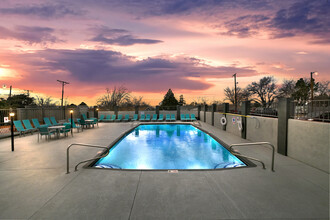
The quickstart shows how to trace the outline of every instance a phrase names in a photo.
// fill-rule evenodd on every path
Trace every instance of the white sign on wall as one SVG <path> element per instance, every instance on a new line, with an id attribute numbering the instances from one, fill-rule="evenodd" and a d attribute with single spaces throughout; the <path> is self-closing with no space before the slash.
<path id="1" fill-rule="evenodd" d="M 9 117 L 4 117 L 4 123 L 9 123 L 10 121 L 9 122 Z"/>
<path id="2" fill-rule="evenodd" d="M 232 119 L 232 123 L 235 124 L 236 122 L 236 118 L 234 116 Z"/>

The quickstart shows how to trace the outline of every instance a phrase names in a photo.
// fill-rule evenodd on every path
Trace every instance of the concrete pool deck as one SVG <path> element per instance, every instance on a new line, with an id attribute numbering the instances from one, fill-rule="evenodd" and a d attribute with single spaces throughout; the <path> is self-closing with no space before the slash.
<path id="1" fill-rule="evenodd" d="M 131 123 L 100 123 L 99 128 L 85 130 L 79 133 L 74 132 L 74 137 L 63 138 L 37 142 L 37 135 L 27 135 L 23 137 L 15 137 L 15 152 L 10 151 L 10 138 L 0 140 L 0 219 L 329 219 L 329 174 L 282 155 L 275 154 L 275 172 L 270 172 L 271 150 L 258 146 L 246 148 L 242 147 L 238 148 L 241 153 L 263 160 L 266 164 L 266 170 L 262 169 L 261 165 L 256 163 L 257 167 L 211 171 L 180 171 L 176 173 L 169 173 L 165 171 L 121 171 L 98 169 L 85 169 L 80 167 L 78 171 L 66 175 L 66 149 L 70 143 L 83 143 L 107 146 L 124 132 L 131 128 Z M 76 146 L 70 153 L 71 171 L 78 162 L 87 159 L 93 158 L 99 150 Z M 248 141 L 201 122 L 203 128 L 228 144 Z"/>

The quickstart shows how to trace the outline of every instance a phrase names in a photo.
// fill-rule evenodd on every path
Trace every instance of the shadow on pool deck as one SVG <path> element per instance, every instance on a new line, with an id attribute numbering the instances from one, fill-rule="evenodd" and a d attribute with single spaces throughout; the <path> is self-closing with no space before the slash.
<path id="1" fill-rule="evenodd" d="M 270 171 L 270 150 L 257 146 L 247 149 L 239 148 L 240 152 L 260 159 L 266 162 L 267 170 L 263 170 L 258 163 L 258 167 L 215 171 L 182 171 L 178 173 L 169 173 L 165 171 L 117 171 L 97 169 L 84 169 L 80 167 L 78 172 L 66 174 L 66 147 L 72 143 L 87 143 L 107 146 L 121 134 L 131 128 L 131 123 L 115 123 L 111 124 L 100 124 L 99 128 L 85 130 L 81 133 L 74 133 L 74 137 L 63 138 L 56 140 L 37 142 L 37 135 L 31 135 L 15 138 L 15 152 L 10 152 L 10 139 L 0 139 L 0 219 L 162 219 L 329 219 L 329 178 L 328 174 L 285 156 L 276 154 L 275 161 L 275 172 Z M 94 157 L 100 149 L 89 149 L 81 147 L 74 147 L 71 154 L 71 171 L 77 162 Z M 245 142 L 247 141 L 206 124 L 202 123 L 203 127 L 228 144 Z"/>

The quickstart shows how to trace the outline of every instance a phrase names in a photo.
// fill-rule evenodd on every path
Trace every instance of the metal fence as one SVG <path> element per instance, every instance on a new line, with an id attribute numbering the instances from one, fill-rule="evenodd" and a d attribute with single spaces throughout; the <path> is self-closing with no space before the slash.
<path id="1" fill-rule="evenodd" d="M 309 120 L 325 122 L 330 122 L 330 99 L 326 100 L 322 100 L 304 101 L 293 101 L 292 104 L 293 110 L 291 113 L 291 118 L 303 120 Z"/>
<path id="2" fill-rule="evenodd" d="M 277 118 L 278 116 L 278 101 L 276 101 L 267 107 L 256 107 L 251 103 L 250 111 L 250 115 L 262 116 L 267 117 L 273 117 Z"/>

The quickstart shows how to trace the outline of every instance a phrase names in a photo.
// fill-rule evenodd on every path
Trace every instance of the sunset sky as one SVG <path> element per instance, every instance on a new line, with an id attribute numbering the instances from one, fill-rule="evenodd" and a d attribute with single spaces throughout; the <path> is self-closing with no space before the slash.
<path id="1" fill-rule="evenodd" d="M 330 80 L 330 1 L 324 0 L 141 0 L 59 0 L 55 1 L 9 0 L 0 0 L 0 69 L 1 97 L 7 97 L 11 84 L 15 95 L 29 89 L 33 96 L 51 96 L 57 101 L 61 96 L 61 85 L 56 80 L 63 80 L 71 83 L 65 87 L 65 95 L 70 103 L 78 104 L 83 101 L 90 105 L 95 105 L 98 97 L 105 93 L 105 89 L 123 85 L 129 89 L 136 96 L 143 96 L 146 101 L 154 105 L 159 103 L 168 89 L 172 89 L 177 97 L 182 93 L 189 103 L 199 97 L 205 97 L 210 101 L 224 99 L 223 90 L 226 86 L 233 86 L 232 74 L 237 73 L 239 86 L 244 87 L 248 84 L 265 76 L 273 75 L 279 84 L 285 79 L 297 79 L 310 76 L 310 71 L 317 71 L 316 81 Z M 4 83 L 8 88 L 3 88 Z"/>

